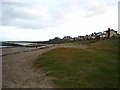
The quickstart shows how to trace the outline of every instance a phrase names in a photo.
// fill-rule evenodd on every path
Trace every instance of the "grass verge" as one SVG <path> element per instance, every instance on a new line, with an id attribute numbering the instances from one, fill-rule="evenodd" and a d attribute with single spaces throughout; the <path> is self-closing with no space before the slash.
<path id="1" fill-rule="evenodd" d="M 55 85 L 59 87 L 70 88 L 106 88 L 110 88 L 117 87 L 118 73 L 117 56 L 116 54 L 104 52 L 100 50 L 89 49 L 71 48 L 57 48 L 42 54 L 33 62 L 34 67 L 39 68 L 40 68 L 45 71 L 50 72 L 48 75 L 56 78 L 53 81 Z"/>

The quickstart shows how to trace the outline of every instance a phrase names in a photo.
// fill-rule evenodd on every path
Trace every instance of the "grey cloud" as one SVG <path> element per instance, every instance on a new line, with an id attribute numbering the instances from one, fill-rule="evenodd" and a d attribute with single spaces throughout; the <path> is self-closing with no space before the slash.
<path id="1" fill-rule="evenodd" d="M 86 15 L 82 17 L 90 17 L 101 14 L 105 12 L 105 8 L 103 7 L 102 6 L 102 5 L 98 7 L 99 6 L 94 6 L 93 3 L 88 0 L 82 0 L 84 1 L 78 0 L 51 0 L 53 1 L 45 0 L 39 0 L 39 4 L 37 1 L 38 0 L 34 0 L 34 3 L 33 0 L 29 0 L 29 2 L 8 2 L 8 0 L 3 0 L 4 2 L 2 4 L 2 25 L 11 26 L 13 26 L 21 28 L 33 28 L 31 29 L 47 28 L 53 26 L 56 24 L 57 20 L 61 19 L 66 13 L 70 12 L 73 7 L 72 8 L 73 3 L 77 8 L 76 12 L 77 10 L 79 13 L 79 9 L 82 9 L 85 13 Z M 40 6 L 44 8 L 47 8 L 47 14 L 49 14 L 49 19 L 48 17 L 45 21 L 43 18 L 44 17 L 35 17 L 31 16 L 28 14 L 22 11 L 23 10 L 27 8 L 31 8 L 34 4 L 35 5 L 38 4 L 36 5 Z M 13 1 L 20 1 L 18 0 L 10 0 Z M 112 2 L 115 0 L 109 0 Z M 108 3 L 109 2 L 105 2 L 103 3 Z M 103 2 L 103 0 L 101 1 Z M 110 2 L 109 4 L 111 4 Z M 1 19 L 1 15 L 0 17 Z"/>
<path id="2" fill-rule="evenodd" d="M 39 28 L 43 28 L 49 26 L 48 23 L 48 21 L 43 21 L 41 16 L 41 18 L 36 18 L 29 15 L 19 10 L 22 10 L 19 8 L 24 8 L 22 9 L 27 8 L 29 8 L 29 6 L 27 6 L 20 2 L 21 3 L 15 2 L 3 2 L 2 5 L 2 25 L 13 26 L 23 28 L 30 28 L 34 29 Z M 50 24 L 51 26 L 51 23 Z"/>
<path id="3" fill-rule="evenodd" d="M 54 4 L 54 2 L 50 4 L 49 5 L 45 3 L 46 4 L 41 3 L 43 4 L 39 3 L 40 4 L 36 3 L 31 4 L 33 3 L 17 2 L 3 2 L 2 5 L 2 25 L 13 26 L 21 28 L 29 28 L 33 29 L 46 28 L 54 25 L 58 18 L 59 20 L 67 10 L 67 9 L 64 8 L 68 8 L 62 4 L 63 6 L 62 8 L 61 4 L 58 3 Z M 41 17 L 35 17 L 31 16 L 23 11 L 24 9 L 29 8 L 32 6 L 34 7 L 36 5 L 43 5 L 46 9 L 47 7 L 48 13 L 50 17 L 45 20 Z"/>
<path id="4" fill-rule="evenodd" d="M 31 16 L 28 14 L 23 12 L 22 9 L 25 10 L 23 9 L 29 8 L 33 5 L 35 4 L 39 4 L 34 2 L 34 3 L 29 2 L 31 3 L 15 2 L 3 2 L 2 5 L 2 25 L 13 26 L 21 28 L 29 28 L 36 29 L 43 28 L 47 28 L 54 25 L 58 19 L 60 19 L 63 15 L 64 14 L 68 11 L 68 6 L 64 5 L 63 4 L 63 3 L 59 4 L 59 3 L 54 4 L 54 1 L 53 3 L 49 3 L 49 4 L 44 3 L 45 7 L 48 9 L 48 13 L 50 17 L 48 19 L 44 20 L 43 19 L 42 17 L 37 17 L 39 18 Z M 62 4 L 62 6 L 60 5 Z"/>

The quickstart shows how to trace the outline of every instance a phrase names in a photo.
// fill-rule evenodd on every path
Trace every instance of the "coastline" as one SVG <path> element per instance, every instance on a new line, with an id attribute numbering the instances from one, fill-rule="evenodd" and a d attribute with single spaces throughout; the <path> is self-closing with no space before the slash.
<path id="1" fill-rule="evenodd" d="M 56 87 L 53 83 L 52 81 L 53 77 L 47 76 L 47 73 L 49 72 L 45 72 L 40 69 L 33 68 L 32 63 L 33 65 L 33 62 L 37 57 L 43 53 L 56 48 L 61 48 L 61 47 L 65 48 L 70 46 L 66 45 L 60 44 L 61 45 L 56 44 L 48 45 L 50 44 L 47 45 L 43 47 L 38 47 L 37 49 L 34 47 L 20 47 L 12 48 L 8 48 L 1 50 L 3 51 L 2 54 L 3 55 L 2 58 L 2 65 L 3 63 L 2 69 L 3 73 L 2 76 L 3 74 L 2 81 L 3 79 L 2 83 L 3 83 L 2 87 L 5 88 L 54 88 Z M 76 47 L 71 45 L 70 48 L 72 47 L 75 48 L 85 48 L 83 49 L 87 48 L 82 46 L 76 46 Z"/>
<path id="2" fill-rule="evenodd" d="M 39 46 L 36 50 L 35 46 L 34 48 L 28 47 L 23 47 L 9 48 L 3 49 L 3 54 L 1 54 L 6 56 L 2 56 L 2 61 L 3 67 L 2 65 L 3 74 L 2 83 L 3 83 L 2 87 L 5 88 L 50 88 L 54 87 L 52 82 L 51 81 L 51 77 L 46 76 L 46 72 L 44 72 L 41 70 L 37 70 L 32 67 L 32 63 L 34 59 L 35 59 L 41 54 L 45 52 L 54 48 L 56 47 L 54 46 L 51 46 L 47 47 L 41 49 Z M 15 52 L 20 52 L 18 53 Z"/>

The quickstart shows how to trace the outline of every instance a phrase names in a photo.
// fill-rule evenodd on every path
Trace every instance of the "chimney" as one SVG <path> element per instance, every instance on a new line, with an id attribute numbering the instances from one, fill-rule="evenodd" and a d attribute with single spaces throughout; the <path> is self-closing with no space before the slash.
<path id="1" fill-rule="evenodd" d="M 108 38 L 110 38 L 110 28 L 108 28 Z"/>

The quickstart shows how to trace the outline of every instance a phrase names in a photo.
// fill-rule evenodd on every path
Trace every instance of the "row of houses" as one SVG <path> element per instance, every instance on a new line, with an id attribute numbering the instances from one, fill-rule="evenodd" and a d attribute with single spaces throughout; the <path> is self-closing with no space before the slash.
<path id="1" fill-rule="evenodd" d="M 80 36 L 72 38 L 72 37 L 69 36 L 65 36 L 64 35 L 63 40 L 67 40 L 71 41 L 76 40 L 93 40 L 97 39 L 98 40 L 107 38 L 118 37 L 120 36 L 120 34 L 116 33 L 118 32 L 112 29 L 108 28 L 108 30 L 106 30 L 103 32 L 96 32 L 98 33 L 95 32 L 91 34 L 84 36 Z"/>
<path id="2" fill-rule="evenodd" d="M 73 38 L 70 36 L 64 36 L 62 39 L 58 37 L 53 38 L 55 39 L 51 39 L 50 38 L 49 43 L 63 43 L 65 41 L 69 41 L 82 40 L 99 40 L 107 38 L 118 37 L 120 37 L 120 34 L 116 33 L 118 32 L 112 29 L 108 28 L 108 30 L 106 30 L 103 32 L 96 32 L 98 33 L 95 32 L 91 34 L 83 36 L 73 37 Z"/>

